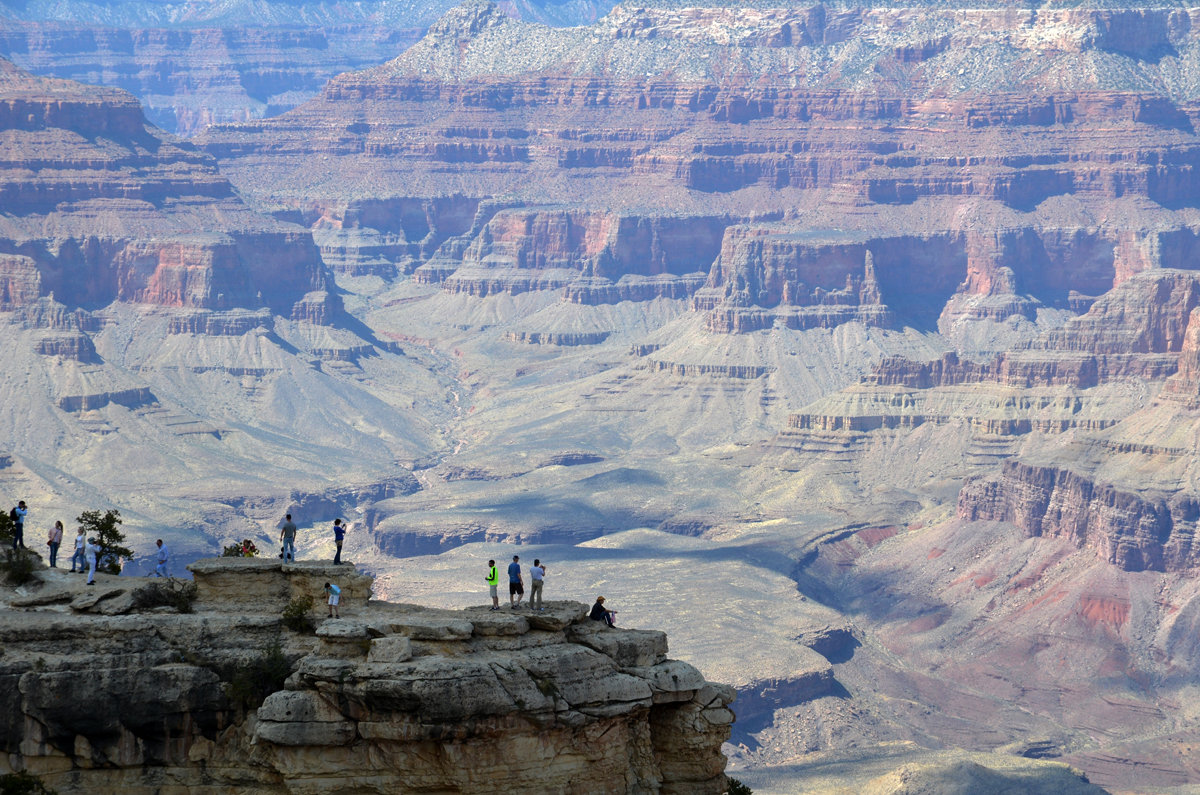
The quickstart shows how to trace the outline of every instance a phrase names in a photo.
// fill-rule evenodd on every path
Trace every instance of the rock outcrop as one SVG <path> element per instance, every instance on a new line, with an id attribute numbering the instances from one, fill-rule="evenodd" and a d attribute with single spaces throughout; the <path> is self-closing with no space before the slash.
<path id="1" fill-rule="evenodd" d="M 194 564 L 200 594 L 194 614 L 147 606 L 137 595 L 156 583 L 103 576 L 88 594 L 65 573 L 43 572 L 41 582 L 4 595 L 0 689 L 11 708 L 0 725 L 0 743 L 7 754 L 0 768 L 29 770 L 62 793 L 150 793 L 173 787 L 195 792 L 359 793 L 408 791 L 477 792 L 497 785 L 548 792 L 721 793 L 726 788 L 721 744 L 730 734 L 732 689 L 707 682 L 693 666 L 667 659 L 666 635 L 656 632 L 608 628 L 587 619 L 585 604 L 549 602 L 544 612 L 447 611 L 367 601 L 369 579 L 348 566 L 286 565 L 259 559 L 211 559 Z M 342 619 L 321 620 L 313 636 L 285 628 L 278 607 L 283 594 L 319 591 L 323 577 L 345 585 Z"/>

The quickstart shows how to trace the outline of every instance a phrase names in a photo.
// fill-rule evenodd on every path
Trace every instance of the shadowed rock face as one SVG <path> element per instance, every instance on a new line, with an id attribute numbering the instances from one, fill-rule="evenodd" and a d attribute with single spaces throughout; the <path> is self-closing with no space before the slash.
<path id="1" fill-rule="evenodd" d="M 536 614 L 440 610 L 367 601 L 370 579 L 347 566 L 281 563 L 257 559 L 208 559 L 194 564 L 201 592 L 197 614 L 145 613 L 144 581 L 104 576 L 91 591 L 64 575 L 45 571 L 32 597 L 17 598 L 10 588 L 0 592 L 7 616 L 0 624 L 5 652 L 0 662 L 0 688 L 10 708 L 0 723 L 0 744 L 19 768 L 35 772 L 60 791 L 150 793 L 167 783 L 194 791 L 317 792 L 484 791 L 501 779 L 518 788 L 555 792 L 581 786 L 600 791 L 722 793 L 726 787 L 721 743 L 730 736 L 732 688 L 708 682 L 691 665 L 667 659 L 667 637 L 660 632 L 608 628 L 587 619 L 585 604 L 555 601 Z M 280 617 L 279 594 L 320 594 L 321 580 L 339 582 L 352 597 L 341 605 L 343 619 L 321 621 L 314 635 L 288 631 Z M 275 668 L 254 668 L 268 658 L 275 647 Z"/>
<path id="2" fill-rule="evenodd" d="M 115 301 L 192 309 L 268 308 L 278 314 L 323 322 L 338 306 L 324 294 L 325 272 L 309 236 L 299 229 L 256 214 L 242 203 L 209 157 L 146 124 L 136 100 L 124 92 L 34 77 L 0 60 L 0 204 L 7 214 L 0 235 L 0 307 L 21 309 L 47 296 L 71 308 L 97 309 Z"/>
<path id="3" fill-rule="evenodd" d="M 510 19 L 494 6 L 477 3 L 449 13 L 414 47 L 388 64 L 334 79 L 315 100 L 276 120 L 213 127 L 199 139 L 247 194 L 273 208 L 339 218 L 340 234 L 327 237 L 348 270 L 380 257 L 424 281 L 479 296 L 558 289 L 577 304 L 692 294 L 711 331 L 748 332 L 779 324 L 800 329 L 859 322 L 883 326 L 1035 318 L 1039 307 L 1074 309 L 1147 267 L 1192 267 L 1196 242 L 1200 141 L 1194 133 L 1192 95 L 1146 76 L 1170 73 L 1197 44 L 1184 12 L 1053 11 L 1043 16 L 1005 10 L 833 9 L 618 8 L 596 25 L 555 31 Z M 357 202 L 417 202 L 428 222 L 418 230 L 393 218 L 346 217 L 341 209 Z M 437 204 L 458 195 L 480 204 L 469 229 Z M 978 67 L 980 58 L 1006 64 L 991 71 Z M 1101 62 L 1130 68 L 1083 69 Z"/>

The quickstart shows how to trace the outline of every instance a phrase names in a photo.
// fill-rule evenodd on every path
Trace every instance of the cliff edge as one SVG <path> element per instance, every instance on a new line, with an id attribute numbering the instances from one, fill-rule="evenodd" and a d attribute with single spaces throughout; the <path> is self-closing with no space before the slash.
<path id="1" fill-rule="evenodd" d="M 305 793 L 480 792 L 500 787 L 545 792 L 720 793 L 727 787 L 721 745 L 730 735 L 732 688 L 710 683 L 692 665 L 667 659 L 667 637 L 661 632 L 606 628 L 587 619 L 584 604 L 548 602 L 545 612 L 488 611 L 487 607 L 453 611 L 370 601 L 370 578 L 347 566 L 230 558 L 199 561 L 191 567 L 195 575 L 194 613 L 152 604 L 160 581 L 99 576 L 93 589 L 61 570 L 41 570 L 24 587 L 0 589 L 0 696 L 9 707 L 0 718 L 0 772 L 26 769 L 62 793 Z M 342 619 L 318 619 L 312 632 L 291 629 L 279 609 L 299 594 L 319 597 L 325 580 L 343 583 Z"/>

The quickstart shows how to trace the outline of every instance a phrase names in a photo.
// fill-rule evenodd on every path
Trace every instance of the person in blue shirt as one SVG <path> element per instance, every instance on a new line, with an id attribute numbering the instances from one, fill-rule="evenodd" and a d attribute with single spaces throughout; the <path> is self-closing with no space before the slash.
<path id="1" fill-rule="evenodd" d="M 346 527 L 341 518 L 334 520 L 333 528 L 336 551 L 334 562 L 335 565 L 342 565 L 341 557 Z"/>
<path id="2" fill-rule="evenodd" d="M 523 582 L 519 560 L 519 556 L 513 555 L 513 562 L 508 565 L 510 599 L 510 609 L 519 609 L 524 593 Z M 516 597 L 515 604 L 512 600 Z"/>
<path id="3" fill-rule="evenodd" d="M 324 586 L 324 590 L 328 595 L 329 617 L 334 618 L 340 618 L 338 608 L 341 590 L 339 586 L 327 582 Z"/>
<path id="4" fill-rule="evenodd" d="M 23 537 L 24 523 L 28 512 L 25 501 L 18 501 L 18 505 L 12 509 L 11 516 L 14 523 L 13 538 L 13 550 L 17 549 L 18 547 L 25 548 Z"/>

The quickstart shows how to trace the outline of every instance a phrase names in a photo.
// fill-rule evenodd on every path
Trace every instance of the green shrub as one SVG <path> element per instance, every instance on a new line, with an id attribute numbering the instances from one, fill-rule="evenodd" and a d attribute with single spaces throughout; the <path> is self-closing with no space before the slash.
<path id="1" fill-rule="evenodd" d="M 735 778 L 727 777 L 727 788 L 724 795 L 753 795 L 752 789 Z"/>
<path id="2" fill-rule="evenodd" d="M 313 596 L 307 595 L 302 595 L 291 600 L 282 612 L 283 621 L 286 626 L 293 631 L 301 633 L 315 631 L 315 623 L 310 614 L 314 604 Z"/>
<path id="3" fill-rule="evenodd" d="M 133 605 L 135 609 L 148 609 L 161 606 L 173 607 L 179 613 L 193 613 L 193 604 L 197 596 L 197 587 L 194 582 L 182 581 L 171 577 L 161 581 L 153 581 L 137 589 L 133 595 Z"/>
<path id="4" fill-rule="evenodd" d="M 47 787 L 36 777 L 24 772 L 0 775 L 0 795 L 56 795 L 56 791 Z"/>
<path id="5" fill-rule="evenodd" d="M 5 509 L 0 512 L 0 545 L 7 546 L 11 546 L 15 529 L 14 523 L 7 509 Z"/>
<path id="6" fill-rule="evenodd" d="M 118 510 L 108 510 L 103 515 L 98 511 L 85 511 L 76 520 L 84 530 L 85 536 L 89 538 L 95 538 L 100 550 L 97 556 L 97 571 L 119 575 L 124 562 L 133 557 L 133 551 L 123 545 L 126 536 L 117 528 L 123 523 Z"/>
<path id="7" fill-rule="evenodd" d="M 37 555 L 25 549 L 16 549 L 6 548 L 4 552 L 4 558 L 0 565 L 4 573 L 6 582 L 10 585 L 17 586 L 23 585 L 32 579 L 34 571 L 38 568 Z"/>
<path id="8" fill-rule="evenodd" d="M 278 642 L 274 642 L 267 650 L 263 656 L 235 669 L 226 688 L 227 695 L 234 704 L 243 709 L 251 709 L 259 707 L 267 696 L 282 689 L 287 678 L 291 673 L 291 666 L 284 655 Z"/>

